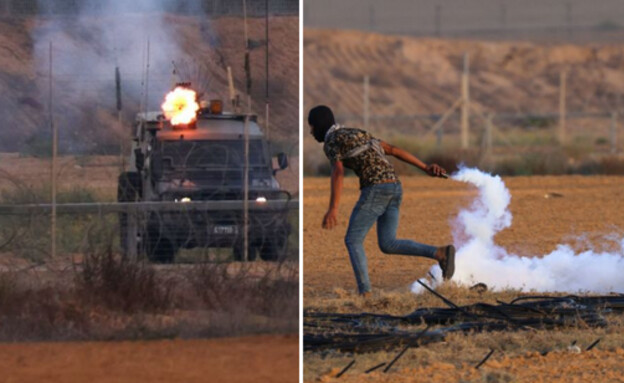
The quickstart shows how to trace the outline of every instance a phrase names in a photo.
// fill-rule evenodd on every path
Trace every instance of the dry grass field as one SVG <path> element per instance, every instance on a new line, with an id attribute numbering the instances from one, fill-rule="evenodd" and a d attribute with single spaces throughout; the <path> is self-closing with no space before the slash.
<path id="1" fill-rule="evenodd" d="M 335 375 L 353 359 L 357 362 L 339 381 L 450 381 L 489 382 L 586 381 L 591 378 L 597 381 L 621 381 L 623 345 L 621 318 L 612 317 L 607 328 L 592 329 L 584 328 L 474 334 L 452 334 L 445 341 L 409 350 L 387 375 L 379 371 L 364 375 L 365 370 L 393 358 L 399 350 L 354 355 L 332 352 L 305 354 L 305 380 L 337 381 Z M 372 298 L 364 300 L 355 295 L 355 282 L 343 240 L 350 210 L 358 197 L 357 178 L 347 178 L 339 215 L 339 226 L 332 231 L 321 230 L 321 222 L 329 200 L 329 178 L 304 178 L 304 310 L 351 313 L 371 312 L 404 316 L 418 308 L 445 306 L 439 299 L 430 294 L 415 295 L 410 292 L 410 285 L 417 279 L 425 276 L 433 262 L 425 259 L 385 255 L 378 249 L 373 230 L 365 243 L 374 292 Z M 613 237 L 621 238 L 624 219 L 620 213 L 624 208 L 623 190 L 624 177 L 539 176 L 503 178 L 511 193 L 512 226 L 495 236 L 496 243 L 517 254 L 539 256 L 551 252 L 559 244 L 570 244 L 576 249 L 614 250 L 618 246 Z M 399 237 L 409 237 L 425 243 L 440 245 L 452 242 L 449 221 L 476 196 L 476 190 L 463 183 L 422 177 L 403 177 L 404 195 L 399 232 Z M 459 305 L 481 302 L 493 304 L 498 300 L 507 302 L 523 293 L 516 291 L 490 292 L 480 293 L 448 283 L 438 288 L 439 292 Z M 599 337 L 602 341 L 592 351 L 573 354 L 566 350 L 575 339 L 582 350 Z M 473 367 L 488 353 L 490 347 L 496 351 L 485 365 L 478 370 Z M 550 193 L 561 194 L 561 198 L 544 198 Z"/>

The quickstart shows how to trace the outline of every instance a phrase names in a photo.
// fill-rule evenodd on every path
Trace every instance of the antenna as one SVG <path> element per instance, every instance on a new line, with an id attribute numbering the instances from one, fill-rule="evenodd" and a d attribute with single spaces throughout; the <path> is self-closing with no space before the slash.
<path id="1" fill-rule="evenodd" d="M 173 68 L 171 79 L 171 88 L 173 89 L 180 81 L 180 73 L 177 67 L 175 60 L 172 60 L 172 64 Z"/>
<path id="2" fill-rule="evenodd" d="M 118 121 L 119 128 L 122 132 L 124 131 L 122 121 L 122 109 L 121 86 L 121 79 L 119 67 L 120 66 L 116 65 L 115 70 L 116 101 L 116 105 Z M 124 172 L 125 170 L 125 156 L 124 158 L 125 150 L 125 143 L 126 139 L 125 134 L 121 133 L 120 152 L 120 163 L 121 171 Z"/>
<path id="3" fill-rule="evenodd" d="M 230 66 L 227 66 L 227 70 L 228 82 L 230 99 L 232 108 L 233 108 L 234 112 L 237 112 L 236 97 L 231 68 Z"/>
<path id="4" fill-rule="evenodd" d="M 149 80 L 150 58 L 150 40 L 148 36 L 147 45 L 146 62 L 145 83 L 145 96 L 144 94 L 145 100 L 144 106 L 146 114 L 149 109 L 148 107 L 149 97 L 148 98 L 149 90 Z"/>

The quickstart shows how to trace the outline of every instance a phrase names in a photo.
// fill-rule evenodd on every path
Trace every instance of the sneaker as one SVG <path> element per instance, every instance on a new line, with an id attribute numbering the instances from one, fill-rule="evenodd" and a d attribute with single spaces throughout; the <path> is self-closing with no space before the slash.
<path id="1" fill-rule="evenodd" d="M 439 259 L 439 265 L 442 270 L 443 279 L 447 280 L 451 279 L 454 273 L 455 269 L 455 249 L 453 245 L 449 245 L 444 247 L 439 248 L 438 251 L 443 252 L 444 256 L 443 258 Z"/>

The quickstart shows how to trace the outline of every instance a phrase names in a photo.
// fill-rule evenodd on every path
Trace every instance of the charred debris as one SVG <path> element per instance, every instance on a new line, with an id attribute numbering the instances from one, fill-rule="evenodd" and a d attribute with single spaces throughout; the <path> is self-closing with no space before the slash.
<path id="1" fill-rule="evenodd" d="M 508 302 L 497 301 L 497 304 L 479 303 L 463 306 L 459 306 L 423 284 L 426 289 L 441 299 L 449 307 L 445 308 L 421 308 L 404 316 L 398 316 L 370 313 L 353 313 L 353 314 L 304 311 L 304 351 L 338 350 L 344 352 L 372 352 L 391 349 L 417 347 L 436 342 L 444 341 L 447 334 L 457 332 L 469 333 L 493 331 L 523 331 L 535 329 L 550 329 L 570 327 L 591 328 L 608 326 L 606 314 L 624 312 L 624 295 L 592 296 L 581 296 L 571 295 L 560 297 L 536 296 L 523 296 Z"/>

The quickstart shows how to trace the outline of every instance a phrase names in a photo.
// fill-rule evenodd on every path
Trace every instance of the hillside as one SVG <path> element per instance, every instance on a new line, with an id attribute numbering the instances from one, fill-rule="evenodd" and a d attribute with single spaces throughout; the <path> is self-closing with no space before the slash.
<path id="1" fill-rule="evenodd" d="M 470 55 L 470 87 L 472 99 L 486 110 L 501 112 L 557 112 L 559 75 L 562 70 L 568 71 L 568 101 L 570 111 L 602 111 L 622 107 L 619 96 L 624 90 L 624 46 L 618 45 L 599 46 L 543 45 L 525 42 L 488 42 L 415 38 L 350 31 L 306 29 L 304 35 L 305 103 L 306 109 L 319 102 L 335 105 L 339 114 L 362 114 L 362 78 L 369 74 L 371 85 L 371 114 L 443 113 L 459 96 L 464 51 Z"/>

